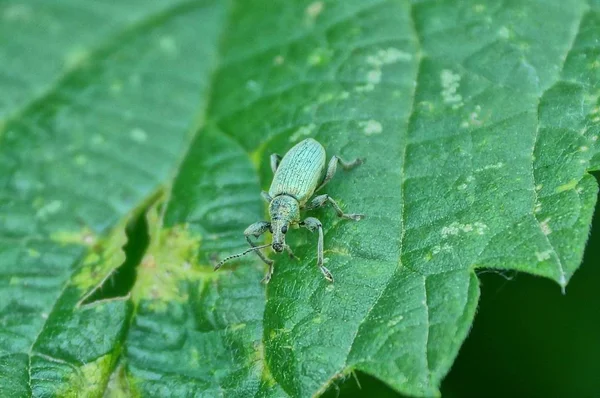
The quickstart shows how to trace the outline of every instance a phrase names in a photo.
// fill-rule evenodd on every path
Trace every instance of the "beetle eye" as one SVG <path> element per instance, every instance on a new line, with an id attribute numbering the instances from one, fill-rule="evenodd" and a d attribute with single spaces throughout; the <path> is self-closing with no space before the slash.
<path id="1" fill-rule="evenodd" d="M 288 229 L 288 227 L 287 226 L 283 226 L 281 230 L 282 233 L 285 234 L 287 233 Z"/>

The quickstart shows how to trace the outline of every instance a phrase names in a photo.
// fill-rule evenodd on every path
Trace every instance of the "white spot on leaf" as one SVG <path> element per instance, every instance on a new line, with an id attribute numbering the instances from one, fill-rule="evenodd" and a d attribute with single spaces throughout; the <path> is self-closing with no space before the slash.
<path id="1" fill-rule="evenodd" d="M 443 102 L 447 104 L 452 106 L 453 109 L 458 109 L 464 105 L 462 97 L 458 92 L 459 87 L 461 78 L 460 75 L 456 74 L 450 70 L 445 69 L 441 71 L 440 77 L 442 88 L 442 94 Z"/>
<path id="2" fill-rule="evenodd" d="M 369 84 L 357 86 L 355 87 L 355 91 L 360 93 L 365 92 L 369 92 L 374 90 L 374 84 L 369 83 Z"/>
<path id="3" fill-rule="evenodd" d="M 442 228 L 441 233 L 443 239 L 447 238 L 450 236 L 455 236 L 461 233 L 467 233 L 474 232 L 479 235 L 483 235 L 488 228 L 486 224 L 479 222 L 475 222 L 472 224 L 462 224 L 457 222 L 453 222 L 448 226 Z"/>
<path id="4" fill-rule="evenodd" d="M 435 255 L 439 254 L 441 252 L 447 252 L 451 250 L 453 248 L 448 244 L 446 243 L 442 245 L 437 245 L 432 248 L 432 254 Z"/>
<path id="5" fill-rule="evenodd" d="M 390 47 L 391 48 L 379 50 L 376 54 L 367 57 L 367 63 L 373 66 L 378 67 L 394 63 L 401 61 L 408 61 L 412 60 L 413 56 L 409 53 L 400 50 L 396 48 Z"/>
<path id="6" fill-rule="evenodd" d="M 367 81 L 372 84 L 376 84 L 380 83 L 382 75 L 382 66 L 402 61 L 409 61 L 413 58 L 411 54 L 400 50 L 396 48 L 391 47 L 389 48 L 380 50 L 375 54 L 367 57 L 366 62 L 373 68 L 367 72 Z"/>
<path id="7" fill-rule="evenodd" d="M 535 253 L 538 261 L 543 261 L 547 260 L 551 258 L 551 251 L 549 250 L 548 250 L 541 252 L 537 252 Z"/>
<path id="8" fill-rule="evenodd" d="M 359 121 L 359 125 L 363 130 L 364 134 L 368 136 L 376 134 L 380 134 L 383 130 L 381 123 L 375 120 L 371 120 L 360 122 Z"/>
<path id="9" fill-rule="evenodd" d="M 170 36 L 164 36 L 160 38 L 159 43 L 159 47 L 164 53 L 172 55 L 177 53 L 178 51 L 177 45 L 175 40 Z"/>
<path id="10" fill-rule="evenodd" d="M 306 8 L 305 13 L 308 18 L 312 20 L 316 19 L 323 11 L 324 9 L 324 3 L 321 1 L 316 1 L 312 3 Z"/>
<path id="11" fill-rule="evenodd" d="M 260 84 L 254 80 L 248 80 L 246 83 L 246 89 L 249 91 L 254 92 L 258 92 L 261 88 Z"/>
<path id="12" fill-rule="evenodd" d="M 499 163 L 490 164 L 482 167 L 475 170 L 475 172 L 480 172 L 490 170 L 495 170 L 503 168 L 506 165 L 502 162 L 497 162 Z"/>
<path id="13" fill-rule="evenodd" d="M 367 81 L 371 84 L 376 84 L 380 83 L 382 75 L 382 74 L 381 70 L 377 69 L 376 70 L 372 70 L 367 73 Z"/>
<path id="14" fill-rule="evenodd" d="M 511 34 L 510 30 L 505 26 L 501 26 L 503 27 L 500 27 L 497 33 L 498 37 L 504 39 L 509 39 Z"/>
<path id="15" fill-rule="evenodd" d="M 540 222 L 540 227 L 544 235 L 548 235 L 552 233 L 552 231 L 549 225 L 550 219 L 551 218 L 546 218 L 546 219 Z"/>
<path id="16" fill-rule="evenodd" d="M 62 206 L 62 202 L 59 200 L 53 200 L 48 203 L 42 207 L 37 211 L 36 216 L 39 218 L 45 218 L 50 215 L 54 214 L 58 212 Z"/>
<path id="17" fill-rule="evenodd" d="M 135 129 L 131 130 L 130 135 L 131 139 L 139 143 L 144 142 L 147 140 L 147 133 L 143 130 L 139 128 L 133 128 Z"/>

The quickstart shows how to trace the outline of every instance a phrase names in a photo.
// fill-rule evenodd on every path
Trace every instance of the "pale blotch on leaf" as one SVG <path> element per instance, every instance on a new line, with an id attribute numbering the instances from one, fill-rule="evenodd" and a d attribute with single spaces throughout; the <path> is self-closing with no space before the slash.
<path id="1" fill-rule="evenodd" d="M 375 87 L 374 84 L 370 83 L 368 83 L 368 84 L 356 86 L 354 90 L 359 93 L 373 91 Z"/>
<path id="2" fill-rule="evenodd" d="M 285 61 L 285 59 L 282 55 L 278 55 L 273 58 L 273 64 L 277 66 L 283 65 Z"/>
<path id="3" fill-rule="evenodd" d="M 323 12 L 324 8 L 324 3 L 321 1 L 315 1 L 306 7 L 305 12 L 305 14 L 309 21 L 312 22 Z"/>
<path id="4" fill-rule="evenodd" d="M 442 98 L 444 103 L 452 106 L 452 109 L 458 109 L 464 105 L 462 96 L 458 94 L 458 90 L 460 85 L 461 76 L 447 69 L 443 69 L 440 75 L 440 79 L 442 88 Z"/>
<path id="5" fill-rule="evenodd" d="M 261 373 L 261 379 L 264 384 L 269 387 L 276 386 L 277 382 L 271 373 L 267 365 L 265 354 L 265 348 L 262 342 L 258 341 L 254 346 L 254 351 L 248 357 L 248 366 L 258 368 Z M 269 337 L 270 341 L 277 337 L 275 330 L 271 330 Z"/>
<path id="6" fill-rule="evenodd" d="M 130 138 L 136 142 L 141 143 L 147 141 L 148 136 L 146 132 L 143 130 L 139 128 L 135 128 L 130 131 Z"/>
<path id="7" fill-rule="evenodd" d="M 261 89 L 261 84 L 254 80 L 248 80 L 246 83 L 246 89 L 251 92 L 256 93 L 260 91 Z"/>
<path id="8" fill-rule="evenodd" d="M 472 224 L 462 224 L 457 222 L 453 222 L 448 226 L 443 227 L 441 231 L 442 238 L 447 238 L 450 236 L 455 236 L 461 233 L 468 233 L 473 232 L 479 235 L 484 235 L 487 229 L 488 228 L 486 224 L 479 222 L 475 222 Z"/>
<path id="9" fill-rule="evenodd" d="M 441 252 L 448 252 L 452 250 L 452 246 L 446 243 L 445 243 L 441 245 L 435 245 L 432 249 L 432 254 L 435 255 L 439 254 Z M 426 256 L 425 258 L 427 261 L 431 260 L 431 257 L 430 256 Z"/>
<path id="10" fill-rule="evenodd" d="M 497 170 L 502 168 L 506 165 L 502 162 L 499 162 L 491 164 L 476 169 L 475 172 L 478 173 L 490 170 Z"/>
<path id="11" fill-rule="evenodd" d="M 81 267 L 73 278 L 72 283 L 80 290 L 86 293 L 86 297 L 102 284 L 119 266 L 123 264 L 126 258 L 123 248 L 127 241 L 127 237 L 125 233 L 125 228 L 126 222 L 122 222 L 106 238 L 95 241 L 93 247 L 87 254 L 83 261 L 83 267 Z"/>
<path id="12" fill-rule="evenodd" d="M 471 113 L 469 113 L 467 120 L 466 120 L 461 123 L 461 127 L 463 128 L 474 127 L 480 127 L 483 123 L 484 122 L 480 120 L 481 105 L 476 105 L 474 109 Z"/>
<path id="13" fill-rule="evenodd" d="M 308 57 L 307 61 L 310 66 L 316 66 L 328 64 L 332 57 L 332 50 L 324 48 L 315 48 Z"/>
<path id="14" fill-rule="evenodd" d="M 549 225 L 551 218 L 546 218 L 546 219 L 540 222 L 540 227 L 544 235 L 548 235 L 552 233 L 552 230 Z"/>
<path id="15" fill-rule="evenodd" d="M 502 39 L 509 39 L 511 36 L 511 31 L 505 26 L 501 26 L 497 32 L 497 36 Z"/>
<path id="16" fill-rule="evenodd" d="M 575 178 L 567 183 L 559 186 L 556 188 L 556 192 L 559 193 L 566 191 L 575 189 L 577 186 L 578 182 Z"/>
<path id="17" fill-rule="evenodd" d="M 305 137 L 313 135 L 316 130 L 317 126 L 316 124 L 312 123 L 309 124 L 304 126 L 300 127 L 290 135 L 289 140 L 291 142 L 296 142 Z"/>
<path id="18" fill-rule="evenodd" d="M 113 366 L 114 359 L 113 354 L 107 354 L 98 358 L 79 367 L 64 384 L 58 384 L 57 396 L 64 397 L 101 396 L 104 392 L 105 387 L 110 377 Z"/>
<path id="19" fill-rule="evenodd" d="M 31 20 L 33 15 L 33 11 L 32 7 L 26 4 L 12 4 L 5 8 L 2 17 L 7 21 L 16 21 L 23 22 Z"/>
<path id="20" fill-rule="evenodd" d="M 481 13 L 484 12 L 486 8 L 485 5 L 481 4 L 476 4 L 473 6 L 473 10 L 477 13 Z"/>
<path id="21" fill-rule="evenodd" d="M 396 48 L 390 47 L 390 48 L 379 50 L 376 54 L 368 56 L 366 60 L 368 64 L 375 67 L 379 67 L 401 61 L 409 62 L 413 58 L 412 54 L 400 50 Z"/>
<path id="22" fill-rule="evenodd" d="M 394 318 L 389 321 L 388 321 L 387 325 L 388 327 L 392 327 L 396 325 L 401 322 L 404 318 L 402 315 L 400 315 Z"/>
<path id="23" fill-rule="evenodd" d="M 367 73 L 367 81 L 371 84 L 377 84 L 381 82 L 382 74 L 381 70 L 379 69 L 374 69 L 376 70 L 372 70 Z"/>
<path id="24" fill-rule="evenodd" d="M 534 206 L 534 213 L 540 213 L 542 210 L 542 206 L 541 202 L 536 202 Z"/>
<path id="25" fill-rule="evenodd" d="M 324 104 L 332 101 L 337 98 L 336 97 L 335 94 L 328 92 L 327 92 L 319 95 L 317 102 L 319 104 Z"/>
<path id="26" fill-rule="evenodd" d="M 373 55 L 367 56 L 366 63 L 373 68 L 367 72 L 367 81 L 371 84 L 377 84 L 381 82 L 382 76 L 382 66 L 392 64 L 401 61 L 409 61 L 413 58 L 411 54 L 400 50 L 396 48 L 391 47 L 386 49 L 382 49 Z"/>
<path id="27" fill-rule="evenodd" d="M 41 207 L 36 213 L 36 217 L 39 218 L 44 219 L 51 215 L 55 214 L 61 209 L 62 205 L 62 201 L 58 200 L 52 200 L 46 204 Z"/>
<path id="28" fill-rule="evenodd" d="M 178 48 L 176 42 L 174 38 L 170 36 L 164 36 L 160 38 L 159 43 L 159 48 L 166 54 L 170 55 L 174 55 L 178 53 Z"/>
<path id="29" fill-rule="evenodd" d="M 535 253 L 538 261 L 543 261 L 547 260 L 551 258 L 551 253 L 553 253 L 549 250 L 548 250 L 541 252 L 537 252 Z"/>
<path id="30" fill-rule="evenodd" d="M 106 142 L 106 141 L 105 137 L 99 134 L 94 134 L 91 139 L 91 140 L 92 145 L 100 145 Z"/>
<path id="31" fill-rule="evenodd" d="M 51 240 L 57 243 L 62 245 L 77 244 L 87 246 L 92 246 L 96 244 L 97 240 L 96 236 L 89 228 L 85 227 L 79 231 L 60 231 L 54 232 L 51 236 Z"/>
<path id="32" fill-rule="evenodd" d="M 182 303 L 188 301 L 188 296 L 180 287 L 186 282 L 200 281 L 207 282 L 211 280 L 218 279 L 220 275 L 228 275 L 224 273 L 215 273 L 208 264 L 200 264 L 198 258 L 198 251 L 201 244 L 201 236 L 193 234 L 186 225 L 178 225 L 168 228 L 164 228 L 153 234 L 149 248 L 138 269 L 138 276 L 132 294 L 134 301 L 138 302 L 142 300 L 147 301 L 152 311 L 165 312 L 170 302 Z M 152 221 L 149 221 L 150 225 L 154 225 Z"/>
<path id="33" fill-rule="evenodd" d="M 359 126 L 363 131 L 364 134 L 368 136 L 382 133 L 383 129 L 382 124 L 378 121 L 371 119 L 371 120 L 359 122 Z"/>
<path id="34" fill-rule="evenodd" d="M 116 95 L 122 92 L 123 86 L 122 82 L 120 80 L 116 80 L 111 83 L 109 88 L 111 93 Z"/>
<path id="35" fill-rule="evenodd" d="M 66 54 L 65 60 L 65 66 L 67 69 L 71 69 L 83 63 L 87 60 L 89 56 L 89 52 L 84 49 L 77 48 Z"/>
<path id="36" fill-rule="evenodd" d="M 85 155 L 81 154 L 77 155 L 76 155 L 73 160 L 76 165 L 81 166 L 85 165 L 87 162 L 87 158 Z"/>
<path id="37" fill-rule="evenodd" d="M 245 323 L 238 323 L 240 324 L 235 324 L 230 326 L 228 329 L 231 331 L 235 331 L 240 330 L 246 328 L 247 324 Z"/>

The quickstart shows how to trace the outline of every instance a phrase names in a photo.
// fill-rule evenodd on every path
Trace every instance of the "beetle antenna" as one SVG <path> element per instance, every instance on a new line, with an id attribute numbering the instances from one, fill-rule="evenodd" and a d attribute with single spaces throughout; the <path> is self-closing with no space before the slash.
<path id="1" fill-rule="evenodd" d="M 252 247 L 239 254 L 232 255 L 222 260 L 217 264 L 215 265 L 214 269 L 215 271 L 219 269 L 224 263 L 232 259 L 238 258 L 243 256 L 254 251 L 255 251 L 272 246 L 270 245 L 272 244 L 266 244 L 264 245 Z"/>

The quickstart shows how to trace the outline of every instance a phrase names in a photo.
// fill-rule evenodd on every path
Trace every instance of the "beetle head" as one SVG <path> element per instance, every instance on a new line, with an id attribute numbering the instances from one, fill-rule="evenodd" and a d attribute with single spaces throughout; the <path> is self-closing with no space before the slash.
<path id="1" fill-rule="evenodd" d="M 272 249 L 277 252 L 282 252 L 286 246 L 285 241 L 285 235 L 292 224 L 299 222 L 299 202 L 294 198 L 287 195 L 281 195 L 274 198 L 270 203 L 269 208 L 269 212 L 271 220 L 271 227 L 273 236 L 272 241 Z"/>

